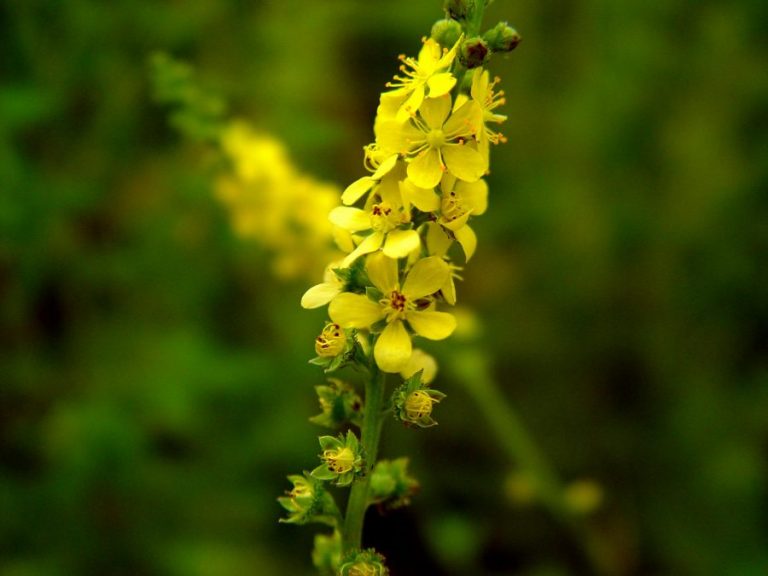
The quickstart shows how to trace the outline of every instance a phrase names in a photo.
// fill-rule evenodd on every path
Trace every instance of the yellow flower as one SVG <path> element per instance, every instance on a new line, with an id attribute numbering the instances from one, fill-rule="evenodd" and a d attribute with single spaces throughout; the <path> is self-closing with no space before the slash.
<path id="1" fill-rule="evenodd" d="M 366 193 L 381 182 L 384 177 L 391 173 L 397 162 L 398 154 L 391 155 L 379 165 L 372 175 L 363 177 L 349 185 L 342 194 L 342 201 L 344 205 L 348 206 L 353 204 Z"/>
<path id="2" fill-rule="evenodd" d="M 483 128 L 478 136 L 479 150 L 487 159 L 489 154 L 489 143 L 497 144 L 506 142 L 506 138 L 500 133 L 490 128 L 489 123 L 500 124 L 507 120 L 507 116 L 495 113 L 494 110 L 506 103 L 503 90 L 495 93 L 493 89 L 500 80 L 497 76 L 493 81 L 489 81 L 489 74 L 487 70 L 478 69 L 474 75 L 471 90 L 472 98 L 481 106 L 483 113 Z"/>
<path id="3" fill-rule="evenodd" d="M 482 127 L 482 111 L 475 101 L 470 100 L 451 114 L 451 99 L 449 95 L 425 101 L 418 114 L 408 123 L 401 125 L 395 122 L 383 122 L 380 128 L 379 140 L 385 148 L 395 150 L 406 156 L 416 156 L 410 159 L 407 170 L 408 177 L 415 186 L 426 189 L 434 188 L 440 181 L 446 169 L 462 180 L 470 182 L 478 180 L 488 169 L 487 159 L 468 143 Z"/>
<path id="4" fill-rule="evenodd" d="M 376 303 L 363 294 L 343 293 L 332 300 L 329 307 L 329 314 L 332 320 L 344 328 L 367 328 L 384 319 L 386 324 L 374 347 L 374 357 L 380 369 L 386 372 L 398 372 L 406 366 L 412 354 L 411 338 L 403 322 L 407 322 L 415 333 L 428 339 L 439 340 L 448 337 L 455 329 L 455 319 L 450 314 L 429 309 L 432 303 L 428 297 L 439 290 L 450 273 L 448 266 L 440 257 L 429 257 L 416 262 L 407 275 L 401 287 L 397 262 L 380 253 L 369 256 L 367 263 L 368 277 L 383 296 Z"/>
<path id="5" fill-rule="evenodd" d="M 425 238 L 427 250 L 430 255 L 445 256 L 453 241 L 458 241 L 462 248 L 466 262 L 470 260 L 476 250 L 477 240 L 475 233 L 468 224 L 469 217 L 485 213 L 488 205 L 488 188 L 484 180 L 479 180 L 471 183 L 458 180 L 449 174 L 444 177 L 442 183 L 442 195 L 440 204 L 440 213 L 436 221 L 428 222 Z M 453 267 L 457 272 L 461 269 Z"/>
<path id="6" fill-rule="evenodd" d="M 402 102 L 398 108 L 395 118 L 398 122 L 404 122 L 420 108 L 425 98 L 435 98 L 448 94 L 456 83 L 456 78 L 447 70 L 454 60 L 459 42 L 451 49 L 443 52 L 438 42 L 429 37 L 424 43 L 417 59 L 400 56 L 402 63 L 400 70 L 404 76 L 395 76 L 393 82 L 387 83 L 387 87 L 396 88 L 390 94 L 394 97 L 402 97 Z"/>
<path id="7" fill-rule="evenodd" d="M 372 230 L 348 256 L 344 260 L 342 266 L 347 267 L 360 256 L 382 249 L 384 254 L 392 258 L 404 257 L 420 247 L 420 237 L 414 229 L 403 230 L 398 227 L 409 222 L 410 214 L 400 205 L 384 201 L 371 205 L 369 210 L 350 207 L 338 207 L 331 211 L 329 218 L 332 223 L 351 232 L 358 232 Z"/>

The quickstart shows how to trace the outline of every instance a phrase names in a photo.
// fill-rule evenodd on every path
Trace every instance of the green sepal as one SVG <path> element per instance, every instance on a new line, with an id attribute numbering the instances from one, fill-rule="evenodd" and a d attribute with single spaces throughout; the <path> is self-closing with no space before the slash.
<path id="1" fill-rule="evenodd" d="M 318 440 L 322 449 L 322 450 L 326 450 L 339 449 L 343 447 L 344 442 L 333 436 L 325 435 L 319 437 Z"/>
<path id="2" fill-rule="evenodd" d="M 371 475 L 370 484 L 369 500 L 371 504 L 376 504 L 385 509 L 396 509 L 410 504 L 412 496 L 419 490 L 419 482 L 409 474 L 407 469 L 409 461 L 406 457 L 394 460 L 382 460 L 377 463 Z"/>
<path id="3" fill-rule="evenodd" d="M 344 286 L 342 291 L 356 293 L 360 294 L 365 292 L 365 288 L 371 284 L 369 279 L 365 270 L 365 258 L 358 258 L 347 268 L 334 268 L 333 271 Z"/>
<path id="4" fill-rule="evenodd" d="M 337 476 L 337 474 L 333 472 L 332 473 L 326 464 L 322 464 L 317 467 L 311 472 L 311 476 L 319 480 L 326 481 L 334 480 Z"/>
<path id="5" fill-rule="evenodd" d="M 306 524 L 312 522 L 321 523 L 336 527 L 342 518 L 337 506 L 331 494 L 326 491 L 319 479 L 305 472 L 303 476 L 295 475 L 287 477 L 294 485 L 293 490 L 287 491 L 285 496 L 278 497 L 278 502 L 288 513 L 288 517 L 280 519 L 280 523 Z"/>
<path id="6" fill-rule="evenodd" d="M 351 423 L 359 426 L 362 422 L 362 401 L 360 397 L 350 385 L 338 379 L 329 379 L 330 385 L 320 385 L 315 387 L 319 400 L 322 412 L 310 418 L 310 422 L 330 428 L 338 428 L 344 424 Z"/>
<path id="7" fill-rule="evenodd" d="M 383 297 L 382 292 L 378 289 L 374 287 L 368 286 L 366 289 L 366 297 L 370 300 L 374 302 L 379 302 Z"/>

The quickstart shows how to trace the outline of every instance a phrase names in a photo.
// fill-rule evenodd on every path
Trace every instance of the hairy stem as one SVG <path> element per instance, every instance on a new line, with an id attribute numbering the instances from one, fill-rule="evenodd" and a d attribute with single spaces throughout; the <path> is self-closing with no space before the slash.
<path id="1" fill-rule="evenodd" d="M 366 460 L 366 475 L 354 483 L 350 492 L 342 534 L 343 549 L 345 553 L 361 547 L 363 525 L 368 503 L 370 476 L 376 462 L 383 419 L 383 413 L 385 394 L 385 375 L 374 366 L 373 372 L 365 386 L 365 405 L 363 422 L 361 428 L 361 440 Z"/>

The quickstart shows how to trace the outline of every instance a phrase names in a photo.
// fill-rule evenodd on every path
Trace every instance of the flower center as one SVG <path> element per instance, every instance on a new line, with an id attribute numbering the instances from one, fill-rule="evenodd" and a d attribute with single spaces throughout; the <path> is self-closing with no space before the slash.
<path id="1" fill-rule="evenodd" d="M 308 483 L 304 482 L 297 482 L 290 494 L 292 498 L 312 496 L 313 494 L 313 489 Z"/>
<path id="2" fill-rule="evenodd" d="M 432 411 L 433 399 L 424 390 L 416 390 L 408 395 L 405 402 L 405 409 L 407 417 L 411 420 L 416 421 L 421 419 L 430 415 Z"/>
<path id="3" fill-rule="evenodd" d="M 432 129 L 427 135 L 426 137 L 428 145 L 433 148 L 438 148 L 442 147 L 445 143 L 446 139 L 444 133 L 441 129 Z"/>
<path id="4" fill-rule="evenodd" d="M 337 474 L 343 474 L 352 470 L 353 468 L 355 457 L 352 451 L 349 447 L 344 447 L 340 449 L 332 449 L 324 451 L 323 458 L 330 470 Z"/>
<path id="5" fill-rule="evenodd" d="M 374 231 L 386 233 L 395 228 L 401 223 L 399 211 L 394 210 L 386 201 L 372 206 L 370 214 L 370 218 L 371 226 Z"/>
<path id="6" fill-rule="evenodd" d="M 348 576 L 377 576 L 378 572 L 376 567 L 366 562 L 361 563 L 357 563 L 349 569 Z"/>
<path id="7" fill-rule="evenodd" d="M 404 294 L 397 290 L 393 290 L 389 295 L 389 297 L 381 300 L 380 303 L 384 308 L 386 316 L 387 322 L 391 322 L 398 318 L 402 319 L 406 317 L 408 310 L 415 308 L 415 303 L 409 301 L 407 297 Z"/>
<path id="8" fill-rule="evenodd" d="M 467 213 L 467 209 L 462 201 L 461 197 L 457 195 L 455 191 L 451 191 L 449 195 L 443 197 L 441 205 L 441 210 L 444 220 L 450 222 L 462 217 Z"/>

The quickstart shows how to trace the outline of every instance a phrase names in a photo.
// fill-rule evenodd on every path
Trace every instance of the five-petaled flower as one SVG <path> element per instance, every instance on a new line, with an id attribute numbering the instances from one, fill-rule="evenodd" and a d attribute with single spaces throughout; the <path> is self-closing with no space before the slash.
<path id="1" fill-rule="evenodd" d="M 419 260 L 412 266 L 401 285 L 397 261 L 389 258 L 381 252 L 368 257 L 367 266 L 368 277 L 378 291 L 375 301 L 367 295 L 343 293 L 334 298 L 329 307 L 329 315 L 333 321 L 343 327 L 350 328 L 370 329 L 381 320 L 385 321 L 385 326 L 379 335 L 374 348 L 374 357 L 379 368 L 385 372 L 398 372 L 405 367 L 411 356 L 412 350 L 411 337 L 405 326 L 405 321 L 415 333 L 428 339 L 439 340 L 447 337 L 455 330 L 456 322 L 451 314 L 433 310 L 434 300 L 431 296 L 439 291 L 450 275 L 450 269 L 442 258 L 430 257 Z"/>

